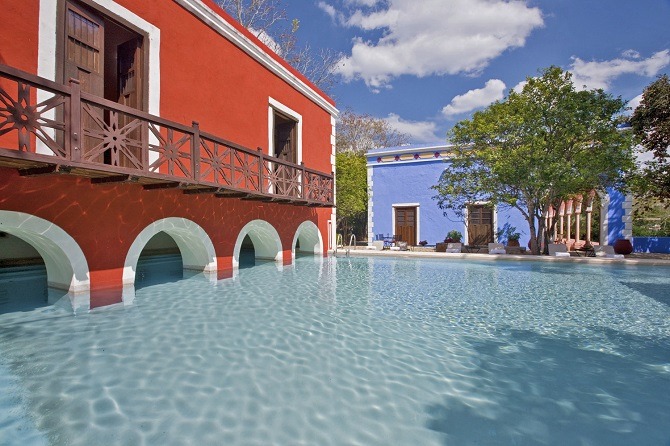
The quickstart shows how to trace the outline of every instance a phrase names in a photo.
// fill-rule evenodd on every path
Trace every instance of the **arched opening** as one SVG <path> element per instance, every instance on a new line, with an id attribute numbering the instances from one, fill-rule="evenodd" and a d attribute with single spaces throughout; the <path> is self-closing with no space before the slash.
<path id="1" fill-rule="evenodd" d="M 255 266 L 256 262 L 255 255 L 255 249 L 252 241 L 248 234 L 243 239 L 240 250 L 239 259 L 239 266 L 241 269 Z"/>
<path id="2" fill-rule="evenodd" d="M 298 228 L 294 236 L 292 247 L 292 254 L 294 258 L 301 255 L 317 255 L 323 253 L 323 243 L 321 235 L 316 224 L 310 221 L 304 221 Z"/>
<path id="3" fill-rule="evenodd" d="M 58 226 L 44 219 L 25 213 L 9 211 L 0 211 L 0 312 L 24 311 L 55 303 L 65 297 L 65 302 L 75 311 L 89 308 L 90 301 L 88 293 L 90 283 L 87 262 L 82 251 L 74 239 Z"/>
<path id="4" fill-rule="evenodd" d="M 253 247 L 253 251 L 254 265 L 259 260 L 282 262 L 282 249 L 280 237 L 275 228 L 267 222 L 262 220 L 254 220 L 245 225 L 240 232 L 236 241 L 233 254 L 233 267 L 236 268 L 248 266 L 247 260 L 245 260 L 245 265 L 241 265 L 243 246 L 246 248 L 243 256 L 249 256 L 250 247 Z"/>
<path id="5" fill-rule="evenodd" d="M 160 231 L 149 240 L 140 254 L 138 260 L 135 281 L 135 287 L 138 288 L 155 284 L 177 281 L 183 278 L 183 262 L 181 253 L 177 244 L 173 238 L 166 232 Z"/>
<path id="6" fill-rule="evenodd" d="M 168 281 L 179 280 L 183 270 L 190 270 L 199 272 L 208 271 L 216 271 L 216 256 L 213 244 L 205 231 L 198 225 L 192 221 L 181 218 L 171 217 L 154 222 L 141 231 L 132 244 L 128 252 L 124 265 L 123 280 L 124 284 L 140 286 Z M 177 266 L 181 261 L 181 268 Z M 145 276 L 140 277 L 141 273 Z"/>

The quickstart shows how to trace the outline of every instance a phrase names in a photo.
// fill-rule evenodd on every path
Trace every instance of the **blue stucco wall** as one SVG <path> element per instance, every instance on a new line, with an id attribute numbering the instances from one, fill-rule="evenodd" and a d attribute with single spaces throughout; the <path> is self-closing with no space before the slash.
<path id="1" fill-rule="evenodd" d="M 393 234 L 393 204 L 419 203 L 419 222 L 416 241 L 427 240 L 430 245 L 443 241 L 449 231 L 455 229 L 466 235 L 465 224 L 450 212 L 446 217 L 432 198 L 437 192 L 430 187 L 437 183 L 444 169 L 449 167 L 449 163 L 442 160 L 424 160 L 404 162 L 375 163 L 374 157 L 367 160 L 372 168 L 372 210 L 373 234 Z M 518 232 L 523 233 L 520 242 L 523 247 L 529 241 L 527 224 L 519 212 L 515 209 L 498 211 L 497 228 L 501 227 L 506 223 L 516 227 Z"/>
<path id="2" fill-rule="evenodd" d="M 625 225 L 624 221 L 625 211 L 624 207 L 625 195 L 620 192 L 613 189 L 608 189 L 607 191 L 610 199 L 607 217 L 608 222 L 607 239 L 607 245 L 613 245 L 617 239 L 624 238 L 624 233 Z"/>
<path id="3" fill-rule="evenodd" d="M 643 253 L 670 253 L 670 237 L 633 237 L 632 241 L 634 252 Z"/>

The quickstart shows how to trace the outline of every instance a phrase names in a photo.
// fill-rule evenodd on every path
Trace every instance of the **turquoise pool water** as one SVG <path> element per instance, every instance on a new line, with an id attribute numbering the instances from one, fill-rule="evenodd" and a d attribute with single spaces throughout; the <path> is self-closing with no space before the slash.
<path id="1" fill-rule="evenodd" d="M 147 273 L 132 305 L 73 315 L 60 306 L 42 307 L 0 314 L 0 444 L 35 445 L 186 445 L 667 445 L 670 440 L 670 268 L 596 267 L 559 263 L 469 262 L 402 259 L 330 259 L 298 258 L 294 266 L 278 270 L 273 263 L 240 270 L 238 278 L 213 284 L 202 276 L 152 285 L 161 277 Z"/>

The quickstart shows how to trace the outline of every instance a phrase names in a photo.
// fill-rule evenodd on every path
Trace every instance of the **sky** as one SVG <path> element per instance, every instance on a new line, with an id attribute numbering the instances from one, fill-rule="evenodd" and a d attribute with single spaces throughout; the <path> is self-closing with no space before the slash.
<path id="1" fill-rule="evenodd" d="M 662 74 L 670 73 L 670 0 L 292 0 L 282 0 L 289 17 L 299 19 L 298 41 L 315 49 L 328 48 L 343 54 L 338 70 L 339 84 L 330 92 L 340 111 L 349 108 L 360 114 L 368 114 L 385 120 L 394 128 L 409 135 L 412 143 L 446 143 L 448 130 L 457 122 L 497 100 L 503 100 L 512 88 L 520 89 L 527 77 L 537 76 L 541 69 L 554 65 L 570 71 L 578 88 L 601 88 L 615 96 L 620 96 L 633 107 L 638 104 L 644 88 Z"/>

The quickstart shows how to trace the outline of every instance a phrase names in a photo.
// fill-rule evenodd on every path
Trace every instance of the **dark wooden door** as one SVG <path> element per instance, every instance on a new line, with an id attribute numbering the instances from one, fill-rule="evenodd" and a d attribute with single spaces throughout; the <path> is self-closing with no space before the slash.
<path id="1" fill-rule="evenodd" d="M 118 46 L 117 51 L 117 79 L 118 103 L 136 109 L 142 109 L 142 78 L 143 74 L 142 63 L 142 38 L 134 38 Z M 139 121 L 129 115 L 119 114 L 117 127 L 121 129 L 129 125 L 136 127 L 123 133 L 127 138 L 123 150 L 116 152 L 117 158 L 110 163 L 124 167 L 140 168 L 141 164 L 142 139 L 143 133 Z"/>
<path id="2" fill-rule="evenodd" d="M 395 209 L 395 234 L 400 236 L 401 241 L 407 242 L 408 246 L 412 246 L 416 245 L 416 219 L 417 207 L 399 207 Z"/>
<path id="3" fill-rule="evenodd" d="M 468 243 L 471 245 L 486 245 L 493 242 L 493 208 L 488 205 L 470 205 L 468 208 Z"/>
<path id="4" fill-rule="evenodd" d="M 72 79 L 77 79 L 80 83 L 81 90 L 100 97 L 104 96 L 104 22 L 102 18 L 69 2 L 66 4 L 65 19 L 65 28 L 64 59 L 63 72 L 65 85 Z M 104 162 L 103 153 L 92 152 L 102 142 L 102 140 L 91 135 L 91 133 L 99 132 L 103 118 L 101 109 L 93 109 L 88 112 L 82 112 L 81 121 L 83 134 L 82 146 L 85 158 L 88 152 L 92 153 L 86 158 L 95 162 Z"/>
<path id="5" fill-rule="evenodd" d="M 291 119 L 275 112 L 274 119 L 274 155 L 281 160 L 292 163 L 297 163 L 297 123 Z M 290 171 L 289 167 L 278 163 L 275 167 L 277 175 L 276 193 L 283 195 L 288 195 L 291 188 L 290 182 L 293 176 Z"/>

